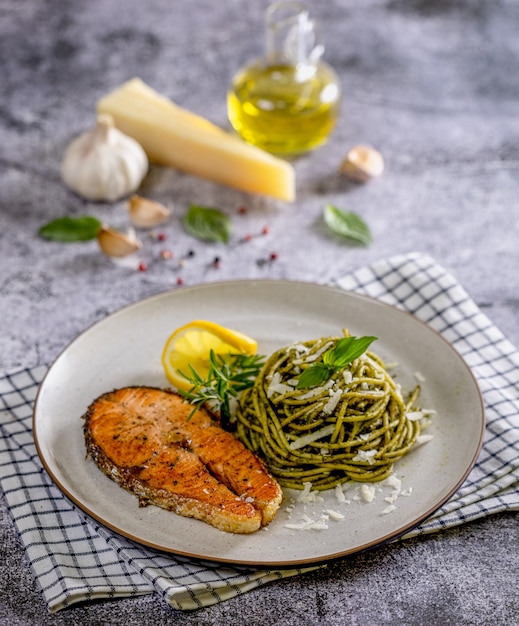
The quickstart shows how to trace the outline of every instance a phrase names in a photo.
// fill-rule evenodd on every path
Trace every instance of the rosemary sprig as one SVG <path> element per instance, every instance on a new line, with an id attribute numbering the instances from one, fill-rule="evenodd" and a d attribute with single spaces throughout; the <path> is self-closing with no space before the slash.
<path id="1" fill-rule="evenodd" d="M 181 375 L 193 385 L 189 391 L 179 390 L 180 394 L 189 402 L 195 406 L 188 419 L 190 419 L 194 412 L 207 402 L 212 411 L 219 413 L 223 425 L 228 425 L 231 415 L 230 400 L 237 397 L 239 393 L 253 386 L 255 380 L 265 362 L 265 357 L 261 355 L 231 354 L 221 355 L 211 350 L 209 356 L 210 365 L 208 374 L 206 379 L 202 378 L 190 364 L 190 374 L 180 371 Z"/>

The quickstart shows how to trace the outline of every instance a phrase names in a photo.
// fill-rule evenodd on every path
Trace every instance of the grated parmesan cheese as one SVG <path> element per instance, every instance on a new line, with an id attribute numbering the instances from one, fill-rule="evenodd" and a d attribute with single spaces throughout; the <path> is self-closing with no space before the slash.
<path id="1" fill-rule="evenodd" d="M 309 433 L 300 437 L 293 441 L 289 445 L 290 450 L 296 450 L 304 447 L 309 444 L 319 440 L 326 436 L 330 435 L 334 432 L 335 428 L 335 424 L 330 424 L 312 433 Z"/>
<path id="2" fill-rule="evenodd" d="M 392 504 L 396 501 L 401 493 L 401 480 L 392 473 L 382 484 L 393 488 L 389 495 L 384 498 L 385 501 Z"/>
<path id="3" fill-rule="evenodd" d="M 328 414 L 332 414 L 340 400 L 343 392 L 340 388 L 334 391 L 330 390 L 330 398 L 323 408 L 323 413 Z"/>
<path id="4" fill-rule="evenodd" d="M 312 483 L 310 482 L 304 482 L 303 484 L 304 486 L 303 491 L 298 495 L 297 500 L 300 501 L 304 501 L 309 495 L 311 491 L 312 487 Z"/>
<path id="5" fill-rule="evenodd" d="M 335 487 L 335 494 L 337 501 L 341 503 L 345 503 L 347 501 L 346 500 L 343 489 L 341 484 L 337 484 Z"/>
<path id="6" fill-rule="evenodd" d="M 363 462 L 367 463 L 371 465 L 375 463 L 374 457 L 377 452 L 376 448 L 371 450 L 359 450 L 355 456 L 351 461 L 358 462 Z"/>
<path id="7" fill-rule="evenodd" d="M 284 394 L 293 391 L 293 388 L 281 382 L 281 376 L 279 372 L 275 372 L 271 380 L 267 389 L 267 397 L 270 398 L 276 393 L 279 394 Z"/>
<path id="8" fill-rule="evenodd" d="M 343 520 L 345 516 L 339 512 L 332 510 L 328 509 L 324 511 L 332 520 L 337 521 Z"/>
<path id="9" fill-rule="evenodd" d="M 297 496 L 296 501 L 304 503 L 319 502 L 324 500 L 320 495 L 318 491 L 312 491 L 312 482 L 305 482 L 303 491 Z"/>
<path id="10" fill-rule="evenodd" d="M 319 357 L 333 345 L 333 342 L 329 342 L 325 344 L 318 350 L 315 353 L 300 359 L 294 359 L 293 362 L 294 364 L 311 363 L 315 362 Z"/>
<path id="11" fill-rule="evenodd" d="M 396 490 L 400 491 L 402 482 L 398 477 L 393 474 L 391 474 L 386 480 L 385 478 L 384 484 L 389 486 Z"/>
<path id="12" fill-rule="evenodd" d="M 360 493 L 362 498 L 365 502 L 370 503 L 375 499 L 375 487 L 371 485 L 363 484 L 360 489 Z"/>
<path id="13" fill-rule="evenodd" d="M 428 442 L 434 438 L 433 435 L 429 435 L 425 434 L 423 435 L 419 435 L 416 440 L 415 445 L 417 446 L 422 445 Z"/>
<path id="14" fill-rule="evenodd" d="M 385 494 L 384 501 L 389 504 L 380 511 L 378 515 L 388 515 L 397 509 L 395 503 L 399 496 L 410 496 L 412 492 L 412 487 L 402 491 L 402 480 L 392 473 L 388 478 L 376 485 L 364 484 L 355 487 L 352 500 L 360 503 L 371 504 L 375 501 L 377 492 Z M 313 512 L 312 515 L 302 514 L 297 522 L 288 522 L 283 526 L 289 530 L 299 531 L 306 530 L 328 530 L 330 521 L 339 522 L 347 518 L 340 510 L 323 508 L 319 513 Z M 312 482 L 305 482 L 303 490 L 296 499 L 292 501 L 286 508 L 287 519 L 291 520 L 297 503 L 303 503 L 305 509 L 307 504 L 325 501 L 318 491 L 312 491 Z M 343 505 L 350 505 L 352 501 L 345 498 L 345 492 L 355 483 L 344 483 L 335 486 L 334 491 L 337 502 Z M 387 493 L 388 487 L 391 491 Z"/>
<path id="15" fill-rule="evenodd" d="M 303 515 L 299 523 L 289 523 L 284 525 L 285 528 L 292 530 L 307 530 L 311 529 L 318 530 L 327 530 L 328 526 L 327 522 L 329 519 L 329 515 L 323 513 L 319 518 L 315 520 L 307 515 Z"/>

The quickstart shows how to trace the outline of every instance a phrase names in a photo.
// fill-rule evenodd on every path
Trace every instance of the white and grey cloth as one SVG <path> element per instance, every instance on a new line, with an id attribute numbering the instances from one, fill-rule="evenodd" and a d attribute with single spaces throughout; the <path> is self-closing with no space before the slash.
<path id="1" fill-rule="evenodd" d="M 314 568 L 269 570 L 219 564 L 163 553 L 135 543 L 113 532 L 86 515 L 65 498 L 46 473 L 39 460 L 32 435 L 32 410 L 39 384 L 48 368 L 41 366 L 0 375 L 0 482 L 18 533 L 50 611 L 57 611 L 77 602 L 103 598 L 128 597 L 156 592 L 177 609 L 192 610 L 220 602 L 277 579 L 297 575 Z M 391 258 L 360 269 L 337 281 L 338 287 L 368 295 L 412 313 L 443 335 L 463 357 L 476 377 L 484 398 L 487 422 L 483 447 L 477 463 L 461 487 L 439 510 L 401 539 L 436 531 L 498 512 L 519 510 L 519 352 L 481 311 L 455 279 L 430 257 L 416 253 Z"/>

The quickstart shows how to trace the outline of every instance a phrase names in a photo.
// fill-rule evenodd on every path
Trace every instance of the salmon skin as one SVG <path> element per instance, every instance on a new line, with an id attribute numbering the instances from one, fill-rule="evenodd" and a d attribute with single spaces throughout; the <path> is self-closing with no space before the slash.
<path id="1" fill-rule="evenodd" d="M 105 393 L 92 402 L 84 416 L 84 434 L 87 453 L 107 476 L 138 497 L 140 506 L 152 504 L 184 516 L 201 520 L 223 531 L 242 534 L 251 533 L 266 525 L 274 518 L 282 500 L 282 491 L 276 480 L 270 475 L 262 461 L 230 433 L 221 428 L 217 420 L 209 411 L 202 408 L 192 414 L 193 406 L 185 402 L 177 392 L 150 387 L 131 386 Z"/>

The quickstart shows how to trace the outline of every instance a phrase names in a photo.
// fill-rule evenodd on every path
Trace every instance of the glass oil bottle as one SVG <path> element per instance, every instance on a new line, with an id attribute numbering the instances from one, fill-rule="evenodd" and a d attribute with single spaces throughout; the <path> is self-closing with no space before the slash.
<path id="1" fill-rule="evenodd" d="M 227 99 L 228 116 L 232 126 L 244 140 L 274 154 L 289 156 L 301 154 L 324 144 L 334 127 L 339 114 L 341 91 L 339 80 L 334 70 L 321 59 L 325 47 L 320 42 L 315 25 L 304 5 L 299 2 L 278 2 L 269 6 L 266 13 L 266 57 L 246 65 L 234 75 Z"/>

